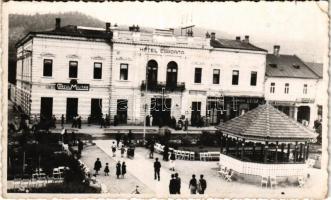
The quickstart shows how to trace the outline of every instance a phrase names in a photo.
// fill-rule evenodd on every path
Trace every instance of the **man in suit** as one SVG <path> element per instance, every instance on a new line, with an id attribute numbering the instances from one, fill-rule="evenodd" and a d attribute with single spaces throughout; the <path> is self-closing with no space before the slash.
<path id="1" fill-rule="evenodd" d="M 171 174 L 171 177 L 169 185 L 169 193 L 172 194 L 176 194 L 176 188 L 177 190 L 176 185 L 176 180 L 174 174 Z"/>
<path id="2" fill-rule="evenodd" d="M 160 180 L 160 172 L 161 164 L 158 160 L 158 158 L 155 158 L 154 167 L 154 177 L 155 181 L 157 178 L 159 182 Z"/>

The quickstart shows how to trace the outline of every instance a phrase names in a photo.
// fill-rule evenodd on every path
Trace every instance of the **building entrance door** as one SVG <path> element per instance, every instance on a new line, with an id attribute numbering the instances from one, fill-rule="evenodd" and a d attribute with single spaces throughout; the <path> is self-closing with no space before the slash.
<path id="1" fill-rule="evenodd" d="M 91 99 L 91 121 L 92 123 L 96 123 L 100 121 L 101 116 L 102 112 L 102 99 Z"/>
<path id="2" fill-rule="evenodd" d="M 49 97 L 41 97 L 41 101 L 40 114 L 40 118 L 43 119 L 47 120 L 51 119 L 52 115 L 53 102 L 53 98 Z"/>
<path id="3" fill-rule="evenodd" d="M 299 108 L 298 106 L 297 120 L 298 122 L 303 123 L 303 120 L 305 120 L 304 124 L 305 123 L 308 123 L 310 119 L 310 107 L 308 106 L 300 106 Z"/>
<path id="4" fill-rule="evenodd" d="M 152 115 L 153 119 L 152 125 L 162 126 L 171 124 L 170 123 L 171 115 L 171 99 L 169 98 L 152 98 L 151 101 L 151 110 L 150 114 Z"/>
<path id="5" fill-rule="evenodd" d="M 117 124 L 127 124 L 127 112 L 128 104 L 128 100 L 124 99 L 118 99 L 117 102 Z"/>
<path id="6" fill-rule="evenodd" d="M 201 102 L 192 102 L 192 104 L 191 109 L 192 107 L 191 114 L 191 124 L 192 126 L 196 126 L 199 125 L 201 116 Z"/>
<path id="7" fill-rule="evenodd" d="M 77 116 L 78 110 L 78 98 L 67 98 L 66 116 L 66 118 L 68 122 L 72 120 L 73 118 L 73 117 Z"/>

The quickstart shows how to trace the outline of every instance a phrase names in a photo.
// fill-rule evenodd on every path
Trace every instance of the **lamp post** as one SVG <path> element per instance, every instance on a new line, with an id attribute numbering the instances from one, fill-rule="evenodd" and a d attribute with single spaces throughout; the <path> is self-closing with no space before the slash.
<path id="1" fill-rule="evenodd" d="M 143 136 L 143 145 L 145 145 L 146 133 L 146 125 L 147 109 L 147 104 L 146 100 L 147 96 L 147 92 L 148 86 L 147 87 L 148 81 L 148 59 L 149 61 L 148 53 L 148 49 L 147 51 L 147 55 L 146 70 L 145 86 L 145 90 L 144 105 L 144 121 Z M 147 46 L 144 48 L 149 49 L 149 47 Z"/>

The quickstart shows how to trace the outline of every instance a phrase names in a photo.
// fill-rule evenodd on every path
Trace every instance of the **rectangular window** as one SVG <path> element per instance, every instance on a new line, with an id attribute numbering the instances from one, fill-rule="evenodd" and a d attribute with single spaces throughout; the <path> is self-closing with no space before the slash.
<path id="1" fill-rule="evenodd" d="M 307 84 L 304 84 L 303 89 L 303 94 L 307 94 L 307 93 L 308 87 L 307 89 Z"/>
<path id="2" fill-rule="evenodd" d="M 44 59 L 43 66 L 43 76 L 47 76 L 51 77 L 52 75 L 52 60 L 50 59 Z"/>
<path id="3" fill-rule="evenodd" d="M 69 78 L 77 78 L 78 70 L 78 62 L 76 61 L 70 61 L 69 64 Z"/>
<path id="4" fill-rule="evenodd" d="M 102 63 L 95 62 L 94 65 L 93 78 L 96 79 L 101 79 L 102 77 Z"/>
<path id="5" fill-rule="evenodd" d="M 128 64 L 120 64 L 120 80 L 128 80 Z"/>
<path id="6" fill-rule="evenodd" d="M 275 83 L 273 81 L 270 85 L 270 93 L 275 93 Z"/>
<path id="7" fill-rule="evenodd" d="M 195 68 L 195 69 L 194 83 L 201 83 L 202 69 L 203 68 Z"/>
<path id="8" fill-rule="evenodd" d="M 239 81 L 239 70 L 233 70 L 232 77 L 232 85 L 238 85 Z"/>
<path id="9" fill-rule="evenodd" d="M 289 93 L 289 83 L 285 83 L 285 86 L 284 93 L 287 94 Z"/>
<path id="10" fill-rule="evenodd" d="M 250 85 L 252 86 L 256 86 L 257 80 L 257 72 L 256 71 L 252 71 L 251 74 Z"/>
<path id="11" fill-rule="evenodd" d="M 219 84 L 220 80 L 220 70 L 218 69 L 213 69 L 213 84 Z"/>

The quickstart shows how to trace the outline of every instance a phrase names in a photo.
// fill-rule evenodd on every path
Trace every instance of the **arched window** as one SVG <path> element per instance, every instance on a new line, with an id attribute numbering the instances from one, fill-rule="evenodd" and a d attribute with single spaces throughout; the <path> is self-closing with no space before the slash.
<path id="1" fill-rule="evenodd" d="M 150 60 L 149 62 L 148 60 L 147 67 L 147 82 L 148 86 L 155 86 L 157 83 L 158 64 L 155 60 Z"/>
<path id="2" fill-rule="evenodd" d="M 178 67 L 177 63 L 173 61 L 172 61 L 168 63 L 167 68 L 167 75 L 166 82 L 167 86 L 172 87 L 176 87 L 177 83 L 177 79 Z"/>

